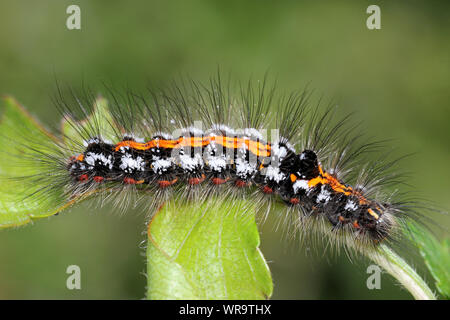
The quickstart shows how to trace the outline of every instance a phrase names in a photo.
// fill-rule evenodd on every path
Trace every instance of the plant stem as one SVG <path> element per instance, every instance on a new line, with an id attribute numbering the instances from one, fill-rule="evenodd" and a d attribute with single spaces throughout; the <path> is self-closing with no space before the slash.
<path id="1" fill-rule="evenodd" d="M 432 291 L 421 277 L 416 272 L 412 267 L 407 264 L 404 260 L 388 247 L 385 244 L 380 245 L 380 250 L 367 252 L 363 252 L 367 257 L 383 268 L 403 285 L 413 296 L 417 300 L 436 300 L 436 297 Z"/>

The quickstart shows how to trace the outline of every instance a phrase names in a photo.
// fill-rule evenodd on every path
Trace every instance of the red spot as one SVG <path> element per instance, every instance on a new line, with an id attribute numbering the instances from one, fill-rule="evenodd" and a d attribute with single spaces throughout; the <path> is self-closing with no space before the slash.
<path id="1" fill-rule="evenodd" d="M 289 202 L 294 205 L 296 205 L 300 203 L 300 200 L 297 198 L 291 198 Z"/>
<path id="2" fill-rule="evenodd" d="M 157 182 L 160 188 L 165 188 L 170 186 L 171 185 L 170 181 L 165 180 L 161 180 Z"/>
<path id="3" fill-rule="evenodd" d="M 135 179 L 127 177 L 126 176 L 123 180 L 123 181 L 125 184 L 129 184 L 133 185 L 131 184 L 136 184 L 137 182 Z"/>
<path id="4" fill-rule="evenodd" d="M 204 181 L 205 177 L 203 174 L 201 178 L 192 178 L 188 179 L 188 184 L 193 185 L 197 185 Z"/>
<path id="5" fill-rule="evenodd" d="M 98 176 L 94 176 L 93 179 L 95 182 L 100 183 L 104 181 L 104 177 Z"/>
<path id="6" fill-rule="evenodd" d="M 360 225 L 359 225 L 357 220 L 356 219 L 353 223 L 353 227 L 358 228 L 360 228 Z"/>
<path id="7" fill-rule="evenodd" d="M 212 179 L 212 183 L 216 185 L 220 185 L 226 183 L 228 179 L 224 179 L 215 177 L 213 178 Z"/>
<path id="8" fill-rule="evenodd" d="M 160 188 L 165 188 L 170 186 L 176 183 L 178 179 L 176 177 L 175 179 L 171 181 L 165 180 L 160 180 L 157 182 Z"/>
<path id="9" fill-rule="evenodd" d="M 267 186 L 264 186 L 262 190 L 264 193 L 269 194 L 273 193 L 273 189 L 266 185 Z"/>
<path id="10" fill-rule="evenodd" d="M 88 176 L 87 174 L 82 174 L 84 175 L 80 175 L 78 178 L 79 181 L 87 181 L 89 177 Z"/>
<path id="11" fill-rule="evenodd" d="M 130 185 L 138 184 L 142 184 L 146 181 L 142 179 L 143 180 L 136 180 L 132 178 L 126 177 L 123 180 L 123 182 L 126 184 L 132 184 Z"/>
<path id="12" fill-rule="evenodd" d="M 247 182 L 243 180 L 242 180 L 239 179 L 235 181 L 235 185 L 238 187 L 243 187 L 247 186 Z"/>

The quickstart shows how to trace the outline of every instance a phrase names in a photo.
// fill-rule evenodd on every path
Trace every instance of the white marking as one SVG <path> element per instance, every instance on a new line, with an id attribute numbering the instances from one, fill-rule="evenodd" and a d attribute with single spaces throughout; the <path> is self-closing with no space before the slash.
<path id="1" fill-rule="evenodd" d="M 171 160 L 161 159 L 156 159 L 152 164 L 152 168 L 154 172 L 155 173 L 160 174 L 163 172 L 167 171 L 167 169 L 171 167 L 172 163 L 172 161 Z"/>
<path id="2" fill-rule="evenodd" d="M 94 138 L 93 138 L 83 141 L 84 146 L 87 147 L 92 144 L 98 144 L 102 141 L 96 137 Z"/>
<path id="3" fill-rule="evenodd" d="M 221 172 L 226 168 L 227 162 L 224 156 L 219 156 L 221 157 L 215 156 L 213 156 L 208 158 L 208 165 L 212 170 L 217 172 Z"/>
<path id="4" fill-rule="evenodd" d="M 293 185 L 294 194 L 295 193 L 300 189 L 307 191 L 311 188 L 309 186 L 308 184 L 308 180 L 304 180 L 298 179 Z"/>
<path id="5" fill-rule="evenodd" d="M 192 157 L 188 155 L 183 155 L 179 157 L 180 163 L 181 168 L 186 171 L 193 171 L 197 168 L 201 168 L 203 164 L 203 161 L 200 154 L 198 153 L 197 153 Z"/>
<path id="6" fill-rule="evenodd" d="M 355 203 L 354 201 L 350 200 L 348 200 L 344 208 L 344 210 L 352 211 L 356 211 L 358 208 L 358 207 Z"/>
<path id="7" fill-rule="evenodd" d="M 94 137 L 87 140 L 84 140 L 83 143 L 84 146 L 87 147 L 92 144 L 98 144 L 102 143 L 109 144 L 113 144 L 111 140 L 105 139 L 104 138 L 100 136 L 101 137 Z"/>
<path id="8" fill-rule="evenodd" d="M 265 176 L 266 176 L 265 180 L 272 180 L 278 183 L 281 181 L 285 178 L 285 176 L 281 171 L 280 173 L 279 167 L 272 166 L 268 166 L 265 171 Z"/>
<path id="9" fill-rule="evenodd" d="M 206 154 L 207 154 L 211 155 L 217 153 L 217 146 L 215 142 L 213 141 L 211 141 L 206 148 Z"/>
<path id="10" fill-rule="evenodd" d="M 105 155 L 101 154 L 94 153 L 92 152 L 88 152 L 85 158 L 85 162 L 91 166 L 91 167 L 95 166 L 95 162 L 99 160 L 102 164 L 103 165 L 107 167 L 111 170 L 113 166 L 112 157 L 110 154 L 107 158 Z"/>
<path id="11" fill-rule="evenodd" d="M 128 150 L 130 150 L 130 147 L 126 146 L 121 146 L 123 147 L 120 147 L 119 151 L 122 153 L 127 153 Z"/>
<path id="12" fill-rule="evenodd" d="M 128 153 L 121 157 L 121 165 L 118 167 L 128 173 L 132 173 L 133 170 L 142 171 L 144 171 L 145 167 L 145 163 L 143 159 L 139 156 L 137 158 L 133 158 L 132 155 Z"/>
<path id="13" fill-rule="evenodd" d="M 271 149 L 271 153 L 273 157 L 277 157 L 280 161 L 281 160 L 287 155 L 287 150 L 284 146 L 280 146 L 280 144 L 278 143 L 274 143 Z"/>
<path id="14" fill-rule="evenodd" d="M 254 167 L 250 165 L 250 163 L 241 158 L 237 158 L 235 161 L 236 169 L 236 175 L 237 175 L 241 178 L 245 179 L 252 175 L 257 171 Z"/>
<path id="15" fill-rule="evenodd" d="M 319 203 L 324 202 L 325 204 L 329 202 L 331 199 L 331 193 L 327 190 L 325 185 L 322 185 L 321 189 L 321 193 L 317 196 L 317 198 L 316 202 Z"/>

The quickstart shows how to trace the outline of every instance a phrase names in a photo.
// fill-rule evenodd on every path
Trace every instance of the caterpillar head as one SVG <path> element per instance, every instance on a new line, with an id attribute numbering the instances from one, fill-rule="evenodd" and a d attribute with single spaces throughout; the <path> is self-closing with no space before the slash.
<path id="1" fill-rule="evenodd" d="M 372 239 L 377 242 L 381 241 L 386 238 L 391 234 L 391 230 L 393 226 L 393 220 L 391 215 L 388 211 L 388 209 L 379 204 L 375 202 L 371 202 L 368 207 L 362 211 L 359 219 L 361 224 L 363 224 L 366 230 L 369 234 Z"/>
<path id="2" fill-rule="evenodd" d="M 318 176 L 320 172 L 319 171 L 319 165 L 317 156 L 315 152 L 311 150 L 305 150 L 298 155 L 297 168 L 298 169 L 297 173 L 301 179 L 311 179 Z"/>

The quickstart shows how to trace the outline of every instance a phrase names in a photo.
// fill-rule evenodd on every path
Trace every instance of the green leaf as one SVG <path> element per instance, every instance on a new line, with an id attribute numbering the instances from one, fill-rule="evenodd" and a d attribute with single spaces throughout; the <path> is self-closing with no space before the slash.
<path id="1" fill-rule="evenodd" d="M 450 239 L 446 238 L 440 243 L 432 234 L 416 224 L 410 224 L 409 227 L 412 231 L 413 239 L 419 250 L 421 255 L 424 259 L 426 265 L 433 277 L 434 278 L 436 287 L 443 297 L 450 300 Z"/>
<path id="2" fill-rule="evenodd" d="M 80 134 L 75 129 L 76 127 L 91 128 L 101 128 L 105 138 L 111 138 L 113 134 L 111 127 L 112 118 L 109 112 L 107 102 L 104 98 L 98 98 L 94 104 L 94 112 L 86 119 L 80 122 L 70 121 L 63 121 L 62 128 L 65 141 L 63 141 L 49 132 L 12 97 L 4 97 L 2 101 L 0 112 L 2 117 L 0 123 L 0 149 L 2 153 L 0 160 L 0 228 L 14 227 L 26 224 L 33 220 L 50 216 L 60 212 L 68 207 L 89 197 L 89 194 L 67 201 L 62 189 L 58 190 L 53 189 L 37 197 L 29 196 L 44 186 L 38 181 L 28 178 L 24 180 L 21 178 L 40 174 L 41 168 L 30 159 L 23 161 L 27 156 L 50 152 L 55 143 L 60 144 L 64 143 L 70 148 L 68 141 L 82 143 Z M 35 150 L 30 153 L 30 149 Z"/>
<path id="3" fill-rule="evenodd" d="M 38 167 L 30 166 L 25 166 L 21 164 L 21 156 L 27 153 L 26 149 L 32 147 L 38 150 L 43 146 L 57 140 L 57 138 L 53 136 L 28 113 L 17 101 L 10 97 L 6 97 L 2 99 L 1 111 L 2 117 L 0 123 L 0 148 L 2 155 L 0 158 L 0 173 L 1 177 L 0 190 L 0 228 L 19 226 L 28 223 L 33 219 L 42 218 L 55 214 L 55 204 L 61 201 L 62 193 L 53 193 L 47 197 L 43 198 L 39 198 L 39 202 L 36 198 L 26 196 L 36 191 L 39 186 L 31 186 L 14 178 L 31 175 L 38 174 Z"/>
<path id="4" fill-rule="evenodd" d="M 148 280 L 147 299 L 266 299 L 271 296 L 273 287 L 269 269 L 259 249 L 259 236 L 254 217 L 255 209 L 244 201 L 222 201 L 213 198 L 200 205 L 182 203 L 178 201 L 171 201 L 165 204 L 152 219 L 148 228 L 147 265 L 147 274 Z"/>

